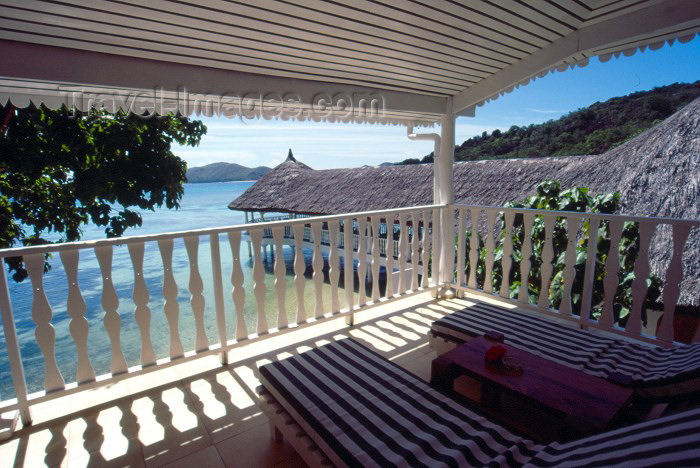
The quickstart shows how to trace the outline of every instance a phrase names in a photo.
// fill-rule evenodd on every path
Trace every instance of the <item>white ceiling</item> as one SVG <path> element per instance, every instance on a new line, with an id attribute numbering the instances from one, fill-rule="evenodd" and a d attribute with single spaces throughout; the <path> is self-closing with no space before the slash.
<path id="1" fill-rule="evenodd" d="M 388 92 L 392 112 L 423 113 L 429 122 L 440 113 L 448 96 L 454 97 L 456 111 L 463 111 L 551 68 L 586 60 L 591 56 L 627 50 L 681 36 L 688 38 L 700 30 L 700 3 L 696 0 L 418 0 L 256 1 L 198 0 L 165 1 L 107 0 L 17 1 L 1 0 L 0 5 L 0 43 L 4 57 L 0 77 L 13 78 L 15 87 L 22 80 L 116 87 L 122 89 L 145 88 L 144 83 L 173 85 L 175 78 L 199 92 L 219 93 L 224 85 L 234 89 L 244 82 L 248 92 L 256 81 L 263 91 L 301 89 L 305 100 L 313 85 L 327 90 Z M 150 63 L 159 64 L 148 78 L 136 76 Z M 5 94 L 20 96 L 20 87 L 9 88 L 5 79 Z M 33 90 L 24 94 L 34 97 L 42 86 L 30 81 Z M 110 69 L 110 77 L 99 78 L 99 67 Z M 408 104 L 418 95 L 426 97 L 418 104 Z M 192 77 L 210 77 L 203 84 Z"/>

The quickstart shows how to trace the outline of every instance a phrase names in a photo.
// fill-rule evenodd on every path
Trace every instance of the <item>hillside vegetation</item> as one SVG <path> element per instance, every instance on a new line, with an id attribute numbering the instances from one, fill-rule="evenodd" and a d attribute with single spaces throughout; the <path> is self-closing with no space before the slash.
<path id="1" fill-rule="evenodd" d="M 188 169 L 186 175 L 188 183 L 220 182 L 252 180 L 257 180 L 271 170 L 270 168 L 263 166 L 252 168 L 247 167 L 233 163 L 218 162 L 199 167 L 195 167 Z"/>
<path id="2" fill-rule="evenodd" d="M 662 121 L 696 98 L 700 95 L 700 80 L 693 83 L 674 84 L 607 100 L 570 113 L 558 119 L 522 127 L 513 125 L 508 131 L 495 130 L 469 139 L 455 147 L 455 161 L 466 161 L 492 159 L 519 158 L 600 154 L 625 142 Z M 434 157 L 430 154 L 422 159 L 409 159 L 398 164 L 430 163 Z"/>

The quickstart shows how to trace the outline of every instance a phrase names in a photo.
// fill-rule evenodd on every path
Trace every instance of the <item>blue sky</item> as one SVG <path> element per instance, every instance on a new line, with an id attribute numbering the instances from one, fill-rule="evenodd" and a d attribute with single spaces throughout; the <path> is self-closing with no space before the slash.
<path id="1" fill-rule="evenodd" d="M 432 151 L 432 143 L 407 140 L 405 127 L 395 126 L 320 123 L 254 120 L 243 121 L 223 118 L 203 118 L 209 130 L 198 148 L 179 148 L 174 151 L 193 167 L 221 161 L 251 166 L 274 166 L 282 162 L 290 147 L 298 159 L 316 169 L 376 165 L 386 161 L 399 161 L 412 157 L 422 157 Z M 629 57 L 624 56 L 602 63 L 596 58 L 592 59 L 587 67 L 550 74 L 477 109 L 476 116 L 472 118 L 461 117 L 457 120 L 456 139 L 457 144 L 482 132 L 544 122 L 595 102 L 677 82 L 692 82 L 700 79 L 700 38 L 685 44 L 676 43 L 656 51 L 648 51 Z"/>

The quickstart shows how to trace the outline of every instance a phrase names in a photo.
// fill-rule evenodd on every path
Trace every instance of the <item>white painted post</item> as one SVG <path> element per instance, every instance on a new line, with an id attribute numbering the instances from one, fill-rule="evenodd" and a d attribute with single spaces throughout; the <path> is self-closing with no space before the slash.
<path id="1" fill-rule="evenodd" d="M 306 312 L 304 300 L 305 281 L 304 274 L 306 267 L 303 251 L 304 224 L 293 224 L 294 240 L 295 240 L 294 249 L 295 254 L 294 259 L 295 285 L 296 290 L 297 304 L 296 324 L 303 323 L 306 319 Z"/>
<path id="2" fill-rule="evenodd" d="M 209 235 L 210 241 L 210 248 L 212 263 L 212 276 L 214 292 L 216 318 L 218 337 L 222 348 L 226 346 L 227 341 L 225 312 L 223 282 L 219 240 L 219 235 L 215 233 Z M 219 356 L 221 364 L 224 365 L 228 363 L 228 354 L 223 350 Z"/>
<path id="3" fill-rule="evenodd" d="M 312 265 L 313 271 L 312 280 L 314 284 L 315 295 L 314 312 L 314 318 L 318 319 L 322 318 L 324 313 L 323 296 L 323 288 L 324 274 L 323 272 L 324 262 L 321 249 L 321 238 L 322 226 L 321 222 L 311 223 L 314 249 L 313 247 Z"/>
<path id="4" fill-rule="evenodd" d="M 340 267 L 338 248 L 339 225 L 339 221 L 335 220 L 328 223 L 329 231 L 329 253 L 328 257 L 329 269 L 329 278 L 331 286 L 331 312 L 335 314 L 340 310 L 339 290 L 338 286 L 340 275 Z"/>
<path id="5" fill-rule="evenodd" d="M 485 244 L 486 255 L 485 262 L 485 267 L 484 292 L 493 293 L 492 277 L 494 260 L 495 241 L 494 240 L 494 228 L 497 212 L 490 209 L 487 213 L 487 230 Z"/>
<path id="6" fill-rule="evenodd" d="M 227 233 L 232 254 L 233 264 L 232 272 L 230 280 L 232 287 L 231 294 L 235 309 L 236 323 L 236 340 L 239 341 L 248 338 L 247 325 L 245 319 L 245 301 L 244 276 L 242 269 L 240 257 L 240 249 L 241 233 L 237 231 Z"/>
<path id="7" fill-rule="evenodd" d="M 141 365 L 145 367 L 155 364 L 156 358 L 150 335 L 151 312 L 148 305 L 149 299 L 149 292 L 145 280 L 143 269 L 145 242 L 127 244 L 132 264 L 134 277 L 134 285 L 132 297 L 135 306 L 134 317 L 141 335 Z M 61 252 L 61 257 L 64 262 L 64 266 L 67 273 L 71 270 L 77 288 L 78 260 L 78 250 L 67 252 Z M 83 346 L 87 354 L 87 336 L 88 324 L 85 320 Z M 76 302 L 78 308 L 82 309 L 86 308 L 84 300 L 80 296 Z M 87 380 L 95 380 L 94 372 L 89 372 Z M 84 311 L 76 315 L 84 317 Z M 80 366 L 80 356 L 78 361 Z"/>
<path id="8" fill-rule="evenodd" d="M 102 307 L 105 312 L 103 319 L 103 323 L 108 334 L 112 350 L 111 365 L 110 367 L 112 375 L 116 375 L 127 372 L 128 368 L 122 349 L 120 340 L 121 320 L 118 310 L 119 300 L 112 278 L 112 271 L 113 247 L 109 244 L 108 246 L 96 247 L 95 251 L 102 277 Z M 43 255 L 42 257 L 42 268 L 43 266 Z"/>
<path id="9" fill-rule="evenodd" d="M 395 249 L 394 236 L 395 214 L 392 213 L 387 215 L 385 219 L 387 228 L 386 242 L 386 261 L 385 265 L 386 273 L 386 283 L 385 296 L 388 298 L 392 297 L 395 293 L 395 288 L 393 274 Z M 424 271 L 427 272 L 427 263 L 424 263 Z M 428 229 L 426 224 L 426 229 L 424 232 Z"/>
<path id="10" fill-rule="evenodd" d="M 276 252 L 274 267 L 275 284 L 278 306 L 278 313 L 277 328 L 281 329 L 286 327 L 288 323 L 286 308 L 286 266 L 283 255 L 283 245 L 284 227 L 277 227 L 272 229 Z"/>
<path id="11" fill-rule="evenodd" d="M 172 269 L 172 265 L 173 249 L 174 243 L 172 239 L 163 239 L 158 241 L 158 245 L 161 256 L 163 267 L 163 284 L 162 289 L 164 302 L 163 306 L 163 310 L 168 322 L 170 334 L 170 358 L 175 359 L 183 356 L 184 352 L 179 334 L 178 321 L 179 323 L 179 307 L 177 299 L 178 289 Z"/>
<path id="12" fill-rule="evenodd" d="M 673 250 L 671 258 L 669 262 L 665 277 L 665 283 L 663 291 L 663 298 L 664 309 L 663 320 L 658 331 L 657 338 L 667 342 L 672 342 L 674 338 L 674 319 L 675 309 L 680 293 L 680 285 L 683 278 L 683 266 L 682 257 L 686 242 L 690 232 L 690 227 L 675 225 L 673 228 Z M 694 336 L 693 342 L 696 341 Z"/>
<path id="13" fill-rule="evenodd" d="M 433 199 L 434 204 L 441 204 L 441 186 L 443 178 L 440 176 L 442 169 L 440 156 L 442 149 L 442 141 L 441 136 L 435 133 L 423 134 L 417 134 L 413 133 L 413 125 L 407 125 L 407 135 L 410 140 L 432 140 L 434 143 L 434 160 L 433 169 L 434 173 L 433 182 Z M 431 276 L 431 280 L 436 288 L 432 293 L 434 297 L 439 297 L 440 273 L 441 239 L 440 219 L 441 215 L 438 210 L 432 209 L 432 230 L 430 238 L 432 243 Z M 453 159 L 454 137 L 454 118 L 452 118 L 452 143 L 450 147 L 450 159 Z M 446 110 L 451 115 L 452 98 L 448 96 L 448 104 Z M 450 163 L 449 171 L 451 176 L 451 172 L 452 168 Z M 400 292 L 400 287 L 395 289 Z M 443 124 L 443 132 L 445 127 Z"/>
<path id="14" fill-rule="evenodd" d="M 436 188 L 439 195 L 437 203 L 450 205 L 454 203 L 453 184 L 453 171 L 455 136 L 455 115 L 453 111 L 452 97 L 447 97 L 445 113 L 441 119 L 441 145 L 439 155 L 434 164 L 436 168 L 435 176 L 439 177 Z M 453 213 L 451 209 L 442 209 L 441 214 L 441 224 L 440 228 L 442 241 L 440 260 L 440 280 L 444 288 L 452 282 L 454 270 L 454 244 Z"/>
<path id="15" fill-rule="evenodd" d="M 512 233 L 515 213 L 511 211 L 504 212 L 505 226 L 505 230 L 503 246 L 502 265 L 502 280 L 500 292 L 500 296 L 504 298 L 510 298 L 510 273 L 512 268 L 513 240 L 513 235 Z"/>
<path id="16" fill-rule="evenodd" d="M 72 319 L 69 327 L 76 346 L 77 358 L 76 380 L 79 384 L 93 381 L 97 378 L 89 356 L 88 345 L 88 338 L 89 324 L 85 317 L 86 316 L 87 306 L 80 289 L 78 281 L 79 249 L 60 251 L 60 256 L 68 283 L 67 310 Z M 146 358 L 155 362 L 155 357 L 150 346 L 150 336 L 142 334 L 142 364 L 146 353 L 151 352 Z M 141 331 L 143 329 L 143 307 L 136 306 L 135 317 Z M 143 281 L 143 270 L 135 267 L 134 274 Z M 143 243 L 129 245 L 130 253 L 132 246 L 140 246 L 143 253 Z M 147 291 L 146 293 L 146 313 L 150 319 L 150 311 L 147 306 Z M 135 292 L 141 285 L 135 282 Z M 145 281 L 143 287 L 145 288 Z"/>
<path id="17" fill-rule="evenodd" d="M 20 406 L 20 415 L 22 423 L 26 426 L 32 424 L 32 419 L 27 401 L 27 387 L 15 325 L 14 317 L 9 292 L 5 271 L 5 267 L 4 258 L 0 258 L 0 314 L 2 318 L 3 328 L 7 352 L 10 365 L 10 369 L 17 399 Z"/>
<path id="18" fill-rule="evenodd" d="M 343 218 L 343 230 L 344 246 L 343 250 L 344 264 L 344 279 L 345 301 L 345 306 L 349 312 L 349 314 L 346 318 L 346 324 L 352 327 L 353 321 L 354 283 L 354 262 L 353 239 L 352 218 Z"/>
<path id="19" fill-rule="evenodd" d="M 190 270 L 188 286 L 191 294 L 190 301 L 191 307 L 195 321 L 195 350 L 198 352 L 207 350 L 209 346 L 208 339 L 205 331 L 204 318 L 205 299 L 203 295 L 203 283 L 198 265 L 198 258 L 199 236 L 184 237 L 184 241 L 189 262 L 189 270 Z"/>
<path id="20" fill-rule="evenodd" d="M 257 322 L 256 331 L 259 336 L 268 332 L 269 329 L 266 317 L 265 304 L 266 286 L 264 281 L 265 277 L 264 268 L 262 264 L 262 229 L 256 229 L 249 232 L 253 246 L 253 292 L 256 300 L 257 312 Z"/>

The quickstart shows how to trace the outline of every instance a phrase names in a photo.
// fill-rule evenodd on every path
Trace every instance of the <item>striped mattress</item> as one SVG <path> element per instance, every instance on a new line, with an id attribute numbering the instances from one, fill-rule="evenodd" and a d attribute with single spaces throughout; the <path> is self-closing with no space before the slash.
<path id="1" fill-rule="evenodd" d="M 685 416 L 676 416 L 565 444 L 541 445 L 523 438 L 471 411 L 433 389 L 425 382 L 352 339 L 344 339 L 259 368 L 264 387 L 336 466 L 388 467 L 395 466 L 557 466 L 606 465 L 619 461 L 620 457 L 637 466 L 646 466 L 648 461 L 662 461 L 675 466 L 700 464 L 700 453 L 687 441 L 700 438 L 700 410 Z"/>
<path id="2" fill-rule="evenodd" d="M 433 322 L 430 330 L 433 335 L 452 341 L 463 342 L 490 331 L 503 333 L 506 343 L 532 353 L 593 375 L 642 388 L 664 386 L 666 394 L 673 394 L 673 389 L 667 385 L 682 383 L 700 378 L 700 343 L 672 348 L 655 347 L 614 338 L 579 329 L 542 317 L 537 317 L 522 311 L 507 309 L 484 303 L 477 303 Z"/>

